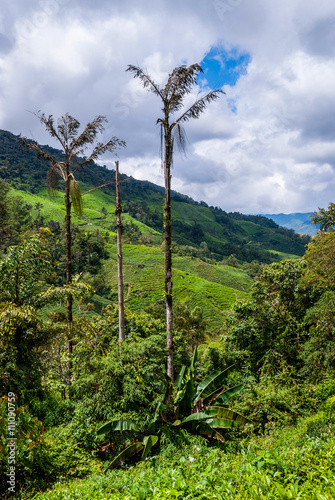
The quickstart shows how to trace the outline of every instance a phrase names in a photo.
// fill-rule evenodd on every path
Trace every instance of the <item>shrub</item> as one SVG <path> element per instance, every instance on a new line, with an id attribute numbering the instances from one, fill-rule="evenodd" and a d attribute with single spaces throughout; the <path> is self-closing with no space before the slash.
<path id="1" fill-rule="evenodd" d="M 15 493 L 31 481 L 45 481 L 48 475 L 48 470 L 49 460 L 47 448 L 44 436 L 44 428 L 42 423 L 35 417 L 31 413 L 27 407 L 17 407 L 13 410 L 15 422 L 14 430 L 13 431 L 14 435 L 9 435 L 8 418 L 13 416 L 8 411 L 15 407 L 15 403 L 11 403 L 11 398 L 5 396 L 0 399 L 0 454 L 1 458 L 0 465 L 0 484 L 2 491 L 9 493 L 7 483 L 9 468 L 12 463 L 15 468 Z M 11 441 L 8 440 L 9 436 L 15 438 L 14 444 L 10 448 L 8 445 Z"/>

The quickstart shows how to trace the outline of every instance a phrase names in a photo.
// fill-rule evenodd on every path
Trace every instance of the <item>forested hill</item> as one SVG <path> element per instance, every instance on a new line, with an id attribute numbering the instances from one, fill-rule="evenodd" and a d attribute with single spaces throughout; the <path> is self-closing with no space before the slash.
<path id="1" fill-rule="evenodd" d="M 303 256 L 306 244 L 309 240 L 309 236 L 300 236 L 293 231 L 281 227 L 273 221 L 263 216 L 248 216 L 237 212 L 228 213 L 218 207 L 210 207 L 204 202 L 197 202 L 189 197 L 172 191 L 173 240 L 187 252 L 191 252 L 191 248 L 201 248 L 207 256 L 219 260 L 225 257 L 234 256 L 241 261 L 249 262 L 256 260 L 267 263 L 279 258 L 282 253 Z M 18 137 L 3 129 L 0 133 L 0 178 L 4 179 L 16 189 L 39 196 L 45 196 L 47 163 L 37 159 L 34 154 L 22 148 L 18 143 Z M 163 233 L 163 211 L 164 189 L 148 181 L 139 181 L 122 174 L 122 191 L 123 211 L 131 224 L 135 225 L 141 232 L 145 226 L 159 233 Z M 94 164 L 77 175 L 77 180 L 81 181 L 83 189 L 107 183 L 115 178 L 115 172 L 104 167 Z M 112 184 L 103 188 L 105 194 L 104 203 L 110 203 L 110 208 L 115 204 L 114 188 Z M 44 147 L 61 159 L 61 152 L 45 146 Z M 222 197 L 222 206 L 224 206 L 224 191 Z M 107 229 L 101 221 L 101 229 Z M 100 224 L 96 217 L 95 224 Z"/>

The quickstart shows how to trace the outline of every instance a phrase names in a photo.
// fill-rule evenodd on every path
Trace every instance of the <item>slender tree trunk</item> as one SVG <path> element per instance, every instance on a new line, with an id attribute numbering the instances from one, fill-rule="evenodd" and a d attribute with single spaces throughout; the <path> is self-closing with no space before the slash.
<path id="1" fill-rule="evenodd" d="M 118 277 L 118 295 L 119 317 L 119 341 L 125 341 L 125 331 L 124 308 L 124 298 L 123 277 L 122 254 L 122 224 L 121 217 L 122 211 L 120 195 L 119 172 L 119 163 L 117 160 L 115 163 L 116 167 L 116 171 L 115 175 L 116 181 L 116 206 L 115 213 L 117 217 L 117 255 Z"/>
<path id="2" fill-rule="evenodd" d="M 164 225 L 165 229 L 165 286 L 166 308 L 167 347 L 168 352 L 167 357 L 167 374 L 173 381 L 174 375 L 174 367 L 173 326 L 172 292 L 172 246 L 171 223 L 171 173 L 170 173 L 172 158 L 172 139 L 168 124 L 166 124 L 165 135 L 164 167 L 165 187 Z"/>
<path id="3" fill-rule="evenodd" d="M 70 178 L 68 174 L 67 176 L 65 188 L 65 206 L 66 210 L 65 221 L 65 239 L 66 261 L 65 267 L 66 269 L 66 285 L 70 284 L 72 281 L 72 260 L 71 249 L 72 245 L 71 226 L 71 211 L 70 188 Z M 72 329 L 73 313 L 72 311 L 73 301 L 72 297 L 68 296 L 66 306 L 66 319 L 68 330 L 68 351 L 69 355 L 68 378 L 68 385 L 71 386 L 72 363 L 73 343 L 71 339 L 72 335 Z"/>

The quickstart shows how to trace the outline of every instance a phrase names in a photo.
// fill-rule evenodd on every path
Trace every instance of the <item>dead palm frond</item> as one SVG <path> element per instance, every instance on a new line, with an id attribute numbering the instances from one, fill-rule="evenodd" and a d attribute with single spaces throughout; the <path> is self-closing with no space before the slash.
<path id="1" fill-rule="evenodd" d="M 74 211 L 77 216 L 81 217 L 83 213 L 83 202 L 81 190 L 79 182 L 77 182 L 74 178 L 70 180 L 70 191 L 71 201 L 73 208 Z"/>

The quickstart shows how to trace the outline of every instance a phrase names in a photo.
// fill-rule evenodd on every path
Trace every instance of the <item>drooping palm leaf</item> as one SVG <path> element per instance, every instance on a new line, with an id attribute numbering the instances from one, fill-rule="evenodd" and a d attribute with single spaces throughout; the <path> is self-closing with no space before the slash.
<path id="1" fill-rule="evenodd" d="M 77 216 L 82 216 L 83 210 L 83 206 L 82 195 L 80 185 L 75 179 L 71 179 L 70 182 L 70 192 L 71 200 L 74 211 Z"/>
<path id="2" fill-rule="evenodd" d="M 59 185 L 59 179 L 60 175 L 58 169 L 53 166 L 51 167 L 50 167 L 47 173 L 47 186 L 49 195 L 54 195 L 54 192 L 58 189 Z"/>
<path id="3" fill-rule="evenodd" d="M 134 78 L 139 78 L 144 88 L 147 88 L 155 94 L 159 96 L 164 101 L 164 97 L 158 85 L 146 74 L 144 72 L 141 68 L 132 65 L 128 65 L 128 67 L 126 71 L 130 71 L 134 74 Z"/>
<path id="4" fill-rule="evenodd" d="M 95 292 L 92 286 L 79 280 L 80 276 L 76 275 L 73 279 L 72 283 L 68 285 L 64 285 L 60 287 L 57 287 L 53 285 L 46 291 L 40 294 L 35 297 L 36 304 L 38 307 L 42 307 L 48 303 L 62 303 L 66 302 L 67 298 L 70 297 L 77 300 L 87 298 L 93 296 Z"/>
<path id="5" fill-rule="evenodd" d="M 158 440 L 158 436 L 154 435 L 148 435 L 150 436 L 146 436 L 143 440 L 144 448 L 142 455 L 141 460 L 145 460 L 145 459 L 149 453 L 152 447 L 156 444 Z"/>
<path id="6" fill-rule="evenodd" d="M 115 420 L 109 422 L 105 424 L 97 430 L 97 434 L 100 435 L 104 434 L 108 432 L 119 431 L 140 431 L 140 430 L 137 425 L 133 422 L 124 420 Z"/>
<path id="7" fill-rule="evenodd" d="M 178 123 L 174 126 L 173 135 L 173 137 L 176 141 L 179 151 L 186 154 L 186 150 L 187 138 L 186 133 L 183 127 Z"/>
<path id="8" fill-rule="evenodd" d="M 119 466 L 123 464 L 127 458 L 129 458 L 134 455 L 140 451 L 144 448 L 144 444 L 141 442 L 138 442 L 134 443 L 129 446 L 124 450 L 116 457 L 112 460 L 106 469 L 105 472 L 110 468 Z"/>

